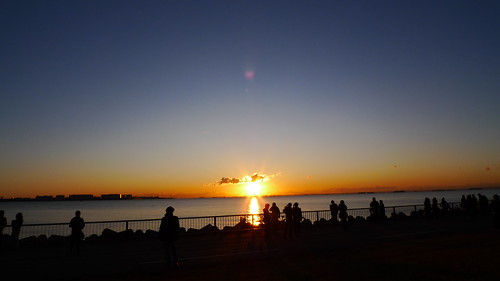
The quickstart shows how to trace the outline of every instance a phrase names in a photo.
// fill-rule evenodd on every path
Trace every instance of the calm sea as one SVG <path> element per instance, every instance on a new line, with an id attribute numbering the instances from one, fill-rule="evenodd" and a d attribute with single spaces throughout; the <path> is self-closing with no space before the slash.
<path id="1" fill-rule="evenodd" d="M 59 223 L 68 222 L 74 215 L 75 210 L 80 210 L 84 219 L 89 222 L 94 221 L 144 219 L 153 219 L 162 217 L 167 206 L 172 206 L 176 209 L 175 214 L 180 217 L 210 216 L 255 213 L 260 213 L 265 203 L 276 202 L 280 210 L 289 202 L 298 202 L 303 211 L 322 210 L 327 210 L 331 200 L 339 201 L 344 200 L 349 208 L 368 208 L 372 197 L 384 201 L 386 207 L 401 205 L 423 204 L 425 196 L 431 198 L 435 197 L 439 200 L 444 197 L 448 202 L 459 202 L 462 195 L 482 193 L 492 200 L 493 194 L 500 194 L 500 189 L 485 189 L 481 190 L 465 190 L 421 192 L 385 193 L 356 194 L 314 195 L 237 198 L 210 198 L 188 199 L 161 199 L 127 200 L 59 201 L 4 202 L 0 202 L 0 210 L 4 210 L 9 223 L 14 219 L 16 213 L 23 212 L 25 224 L 46 223 Z"/>

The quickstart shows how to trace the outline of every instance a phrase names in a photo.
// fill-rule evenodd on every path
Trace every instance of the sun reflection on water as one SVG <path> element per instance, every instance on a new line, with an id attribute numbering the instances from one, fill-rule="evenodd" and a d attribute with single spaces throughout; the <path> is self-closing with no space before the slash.
<path id="1" fill-rule="evenodd" d="M 248 216 L 247 221 L 251 224 L 255 226 L 260 225 L 261 223 L 261 219 L 259 214 L 261 213 L 261 208 L 257 197 L 253 196 L 255 197 L 251 197 L 249 202 L 248 203 L 248 213 L 253 215 Z"/>

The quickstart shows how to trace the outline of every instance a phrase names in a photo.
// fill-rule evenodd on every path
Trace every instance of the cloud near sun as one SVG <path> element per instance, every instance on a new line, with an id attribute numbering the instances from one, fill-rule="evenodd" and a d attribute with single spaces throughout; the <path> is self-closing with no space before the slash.
<path id="1" fill-rule="evenodd" d="M 237 184 L 253 182 L 266 182 L 279 175 L 280 174 L 270 175 L 263 175 L 256 173 L 255 173 L 251 175 L 247 175 L 241 178 L 242 179 L 236 178 L 222 177 L 220 181 L 218 181 L 218 185 L 233 184 Z"/>

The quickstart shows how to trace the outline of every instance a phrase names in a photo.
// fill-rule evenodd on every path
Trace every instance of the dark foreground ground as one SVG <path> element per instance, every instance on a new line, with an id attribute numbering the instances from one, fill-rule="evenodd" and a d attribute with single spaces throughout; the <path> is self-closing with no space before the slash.
<path id="1" fill-rule="evenodd" d="M 71 255 L 66 247 L 45 246 L 3 250 L 0 254 L 0 273 L 2 277 L 12 277 L 4 280 L 200 280 L 412 280 L 500 280 L 500 229 L 492 227 L 492 217 L 476 219 L 462 217 L 442 219 L 409 219 L 404 221 L 377 223 L 359 223 L 351 225 L 346 231 L 339 226 L 326 226 L 317 228 L 303 229 L 300 236 L 285 240 L 280 232 L 266 239 L 262 232 L 223 233 L 183 236 L 177 243 L 178 252 L 182 262 L 182 269 L 168 269 L 164 260 L 161 241 L 148 239 L 101 241 L 84 244 L 80 256 Z"/>

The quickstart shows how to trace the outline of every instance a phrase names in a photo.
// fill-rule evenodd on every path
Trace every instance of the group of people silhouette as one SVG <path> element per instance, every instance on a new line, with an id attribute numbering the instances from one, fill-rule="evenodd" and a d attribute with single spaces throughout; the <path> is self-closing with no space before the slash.
<path id="1" fill-rule="evenodd" d="M 284 215 L 284 237 L 290 238 L 294 234 L 300 234 L 301 222 L 303 219 L 302 213 L 302 209 L 299 207 L 299 203 L 295 202 L 293 205 L 289 203 L 284 207 L 282 211 Z M 279 228 L 280 224 L 279 220 L 281 213 L 275 202 L 273 202 L 271 207 L 266 202 L 263 212 L 263 222 L 266 235 L 270 235 L 271 231 L 275 229 Z"/>
<path id="2" fill-rule="evenodd" d="M 385 209 L 385 206 L 382 200 L 377 201 L 375 197 L 373 197 L 371 202 L 370 205 L 370 216 L 372 220 L 386 219 Z"/>
<path id="3" fill-rule="evenodd" d="M 11 223 L 11 230 L 12 228 L 11 239 L 12 247 L 17 248 L 19 244 L 19 237 L 21 229 L 22 226 L 24 222 L 23 215 L 22 213 L 17 213 L 15 218 Z M 5 227 L 6 225 L 7 227 L 7 220 L 5 216 L 4 210 L 0 210 L 0 250 L 1 250 L 3 243 L 4 238 L 3 231 Z"/>
<path id="4" fill-rule="evenodd" d="M 69 227 L 72 229 L 70 237 L 70 251 L 76 248 L 76 252 L 79 253 L 80 249 L 81 242 L 84 238 L 83 229 L 85 225 L 84 220 L 80 216 L 80 211 L 76 211 L 75 216 L 70 222 Z M 21 231 L 21 229 L 24 223 L 24 218 L 22 213 L 17 213 L 15 219 L 11 223 L 11 233 L 10 242 L 12 248 L 19 248 L 19 238 Z M 7 225 L 7 221 L 4 210 L 0 210 L 0 250 L 2 249 L 4 242 L 4 235 L 3 230 Z"/>
<path id="5" fill-rule="evenodd" d="M 340 200 L 339 204 L 336 204 L 334 200 L 331 200 L 330 209 L 332 219 L 334 223 L 338 222 L 339 217 L 341 222 L 345 227 L 347 227 L 348 217 L 347 210 L 348 208 L 344 201 L 345 200 Z"/>

